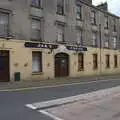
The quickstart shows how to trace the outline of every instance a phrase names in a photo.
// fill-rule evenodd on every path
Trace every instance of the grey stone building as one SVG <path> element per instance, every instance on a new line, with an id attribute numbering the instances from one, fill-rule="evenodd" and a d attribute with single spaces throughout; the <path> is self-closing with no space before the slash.
<path id="1" fill-rule="evenodd" d="M 67 43 L 79 44 L 84 46 L 101 47 L 106 48 L 117 49 L 119 46 L 119 30 L 120 26 L 119 23 L 119 17 L 112 14 L 107 11 L 102 9 L 103 7 L 105 10 L 105 5 L 104 7 L 98 6 L 96 7 L 92 5 L 92 0 L 0 0 L 0 31 L 1 29 L 0 36 L 3 37 L 9 38 L 11 37 L 15 39 L 22 40 L 34 40 L 46 42 L 50 42 Z"/>

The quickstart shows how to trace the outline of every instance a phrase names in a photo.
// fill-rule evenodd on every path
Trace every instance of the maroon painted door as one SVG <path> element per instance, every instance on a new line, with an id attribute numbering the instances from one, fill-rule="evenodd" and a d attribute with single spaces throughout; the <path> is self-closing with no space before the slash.
<path id="1" fill-rule="evenodd" d="M 63 53 L 60 53 L 56 55 L 55 58 L 55 77 L 65 77 L 69 75 L 69 56 L 67 54 Z"/>
<path id="2" fill-rule="evenodd" d="M 8 82 L 9 80 L 9 51 L 2 51 L 4 50 L 0 51 L 0 82 Z"/>

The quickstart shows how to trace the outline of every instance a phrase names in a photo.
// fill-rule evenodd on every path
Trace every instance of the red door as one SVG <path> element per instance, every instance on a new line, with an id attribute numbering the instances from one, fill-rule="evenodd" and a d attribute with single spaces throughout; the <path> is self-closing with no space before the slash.
<path id="1" fill-rule="evenodd" d="M 60 53 L 56 55 L 55 58 L 55 77 L 65 77 L 69 75 L 69 56 L 67 54 L 63 53 Z"/>
<path id="2" fill-rule="evenodd" d="M 9 51 L 0 51 L 0 82 L 8 82 L 9 80 Z"/>

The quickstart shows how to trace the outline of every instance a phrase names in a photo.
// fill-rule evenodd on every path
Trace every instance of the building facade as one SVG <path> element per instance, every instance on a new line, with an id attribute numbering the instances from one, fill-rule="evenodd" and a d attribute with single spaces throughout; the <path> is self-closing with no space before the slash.
<path id="1" fill-rule="evenodd" d="M 120 33 L 120 21 L 119 17 L 114 15 L 110 13 L 106 10 L 103 10 L 100 6 L 96 7 L 92 5 L 92 0 L 28 0 L 0 0 L 0 38 L 1 36 L 0 45 L 0 81 L 15 81 L 15 73 L 20 72 L 20 80 L 37 80 L 48 79 L 58 77 L 79 77 L 85 75 L 113 74 L 119 73 L 120 69 Z"/>

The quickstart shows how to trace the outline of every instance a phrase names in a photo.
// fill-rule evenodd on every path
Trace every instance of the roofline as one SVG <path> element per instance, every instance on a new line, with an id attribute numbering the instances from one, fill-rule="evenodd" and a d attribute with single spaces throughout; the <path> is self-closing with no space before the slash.
<path id="1" fill-rule="evenodd" d="M 86 5 L 95 9 L 97 9 L 97 10 L 110 15 L 118 18 L 119 20 L 120 18 L 120 17 L 114 14 L 107 11 L 105 11 L 91 4 L 89 4 L 86 2 L 79 0 L 80 2 Z"/>

